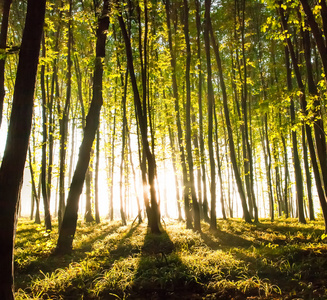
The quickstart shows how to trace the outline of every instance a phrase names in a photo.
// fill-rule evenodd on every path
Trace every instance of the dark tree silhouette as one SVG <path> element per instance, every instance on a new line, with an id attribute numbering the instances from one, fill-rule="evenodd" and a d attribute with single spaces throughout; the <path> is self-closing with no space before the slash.
<path id="1" fill-rule="evenodd" d="M 23 175 L 31 129 L 34 93 L 39 54 L 44 21 L 45 9 L 46 0 L 29 0 L 28 2 L 25 26 L 19 56 L 19 60 L 13 98 L 13 103 L 5 150 L 0 170 L 0 274 L 0 299 L 7 300 L 14 299 L 13 260 L 13 251 L 20 191 L 22 185 Z"/>
<path id="2" fill-rule="evenodd" d="M 104 0 L 103 5 L 102 14 L 98 21 L 95 64 L 93 86 L 93 95 L 89 111 L 86 120 L 86 125 L 84 131 L 84 136 L 80 148 L 78 160 L 68 195 L 66 207 L 61 227 L 59 232 L 59 236 L 56 249 L 56 254 L 66 253 L 71 251 L 77 223 L 79 199 L 82 192 L 86 172 L 89 164 L 91 151 L 98 127 L 99 121 L 100 111 L 103 103 L 102 92 L 103 64 L 103 59 L 105 56 L 105 47 L 107 32 L 109 25 L 109 0 Z"/>

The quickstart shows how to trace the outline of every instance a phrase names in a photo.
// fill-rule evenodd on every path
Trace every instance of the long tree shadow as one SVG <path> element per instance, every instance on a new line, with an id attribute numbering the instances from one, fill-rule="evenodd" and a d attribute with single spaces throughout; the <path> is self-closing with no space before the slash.
<path id="1" fill-rule="evenodd" d="M 88 243 L 92 243 L 99 240 L 99 243 L 93 247 L 87 247 L 91 252 L 86 252 L 82 255 L 83 249 L 85 249 L 85 242 L 82 243 L 82 247 L 72 252 L 72 254 L 68 256 L 56 257 L 49 257 L 48 260 L 53 260 L 52 267 L 47 268 L 43 273 L 49 273 L 50 277 L 58 271 L 58 267 L 64 270 L 73 262 L 72 271 L 76 263 L 87 264 L 87 262 L 94 261 L 96 268 L 96 272 L 94 272 L 83 274 L 76 272 L 76 277 L 72 277 L 71 280 L 66 289 L 60 290 L 60 296 L 65 297 L 62 299 L 117 299 L 106 291 L 97 298 L 89 291 L 90 287 L 88 284 L 95 282 L 107 272 L 113 269 L 114 264 L 121 259 L 125 259 L 135 255 L 139 255 L 141 251 L 142 243 L 134 243 L 135 236 L 141 236 L 142 228 L 138 225 L 129 228 L 127 227 L 122 227 L 117 224 L 115 226 L 111 226 L 109 230 L 88 240 Z M 48 297 L 58 297 L 58 290 L 47 290 L 46 292 Z M 28 282 L 26 281 L 24 286 L 17 285 L 17 288 L 23 288 L 29 286 L 33 278 L 30 278 Z M 80 275 L 86 283 L 77 288 Z M 40 261 L 34 265 L 39 267 Z M 77 251 L 79 252 L 77 257 L 75 256 Z M 60 263 L 60 259 L 64 260 Z M 37 273 L 36 277 L 40 277 Z"/>
<path id="2" fill-rule="evenodd" d="M 225 231 L 219 230 L 218 230 L 210 234 L 215 238 L 213 238 L 208 234 L 204 232 L 201 232 L 201 237 L 207 246 L 214 250 L 220 249 L 224 249 L 234 247 L 238 247 L 247 248 L 251 246 L 255 246 L 257 244 L 256 243 L 243 238 L 235 234 L 232 234 Z"/>
<path id="3" fill-rule="evenodd" d="M 92 249 L 92 246 L 96 241 L 101 240 L 115 232 L 120 227 L 119 223 L 108 224 L 100 231 L 94 234 L 89 234 L 78 247 L 77 247 L 69 254 L 59 256 L 55 256 L 50 252 L 46 254 L 42 253 L 37 253 L 29 254 L 31 258 L 23 267 L 19 266 L 17 260 L 21 257 L 15 257 L 15 261 L 16 285 L 17 288 L 24 288 L 29 285 L 32 279 L 30 274 L 35 274 L 41 272 L 45 274 L 54 272 L 58 269 L 62 269 L 67 267 L 73 262 L 80 262 L 86 258 L 88 254 L 87 250 L 88 251 Z M 77 235 L 81 234 L 79 231 L 82 229 L 78 228 L 77 231 Z M 41 240 L 41 238 L 37 238 L 33 241 Z M 45 237 L 43 243 L 49 238 Z M 89 228 L 94 227 L 90 225 Z"/>
<path id="4" fill-rule="evenodd" d="M 204 243 L 212 250 L 220 250 L 230 254 L 237 260 L 241 262 L 246 268 L 246 276 L 254 279 L 263 286 L 269 284 L 272 293 L 278 294 L 278 288 L 285 293 L 291 293 L 295 290 L 299 293 L 306 299 L 312 299 L 313 290 L 321 288 L 321 284 L 317 282 L 326 276 L 326 259 L 325 252 L 320 249 L 318 252 L 313 249 L 302 248 L 301 246 L 296 247 L 295 244 L 304 244 L 315 240 L 320 233 L 319 229 L 307 228 L 304 232 L 300 231 L 298 239 L 291 236 L 299 232 L 299 228 L 295 226 L 291 227 L 277 225 L 273 226 L 261 223 L 255 225 L 243 232 L 232 233 L 222 230 L 218 230 L 214 232 L 205 231 L 201 233 L 201 237 Z"/>
<path id="5" fill-rule="evenodd" d="M 156 234 L 151 234 L 148 229 L 142 246 L 137 270 L 135 274 L 131 292 L 128 299 L 179 299 L 182 294 L 184 299 L 194 299 L 195 294 L 203 292 L 203 287 L 195 281 L 190 271 L 183 263 L 176 250 L 174 244 L 165 230 L 160 235 Z"/>

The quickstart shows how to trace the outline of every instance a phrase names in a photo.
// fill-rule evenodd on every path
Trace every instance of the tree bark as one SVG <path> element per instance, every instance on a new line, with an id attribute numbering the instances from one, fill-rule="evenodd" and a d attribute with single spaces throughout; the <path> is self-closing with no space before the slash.
<path id="1" fill-rule="evenodd" d="M 195 189 L 194 171 L 193 162 L 192 147 L 191 116 L 191 96 L 190 75 L 191 55 L 191 51 L 189 35 L 189 27 L 188 23 L 189 13 L 188 1 L 184 0 L 184 33 L 186 45 L 186 69 L 185 73 L 186 83 L 186 145 L 188 166 L 189 178 L 189 183 L 191 194 L 193 212 L 194 220 L 194 230 L 201 233 L 200 215 L 200 211 Z"/>
<path id="2" fill-rule="evenodd" d="M 126 219 L 126 215 L 123 203 L 124 203 L 123 192 L 123 188 L 124 166 L 124 162 L 126 165 L 125 158 L 126 160 L 126 156 L 125 154 L 127 149 L 126 145 L 127 137 L 127 126 L 126 105 L 127 89 L 128 81 L 128 71 L 127 71 L 124 79 L 122 74 L 121 77 L 121 83 L 124 88 L 122 99 L 123 122 L 122 127 L 122 149 L 121 153 L 120 172 L 120 213 L 123 227 L 127 224 Z"/>
<path id="3" fill-rule="evenodd" d="M 121 15 L 117 15 L 124 40 L 127 59 L 127 64 L 130 75 L 134 96 L 134 101 L 138 123 L 140 128 L 143 149 L 147 163 L 148 169 L 147 175 L 150 188 L 150 201 L 151 205 L 148 216 L 149 224 L 152 232 L 157 234 L 161 233 L 159 226 L 160 226 L 160 216 L 159 207 L 157 201 L 156 191 L 155 184 L 156 168 L 156 164 L 154 156 L 151 152 L 147 136 L 147 129 L 146 116 L 147 112 L 145 108 L 143 111 L 134 69 L 133 56 L 132 51 L 131 42 L 126 29 L 125 23 Z"/>
<path id="4" fill-rule="evenodd" d="M 8 27 L 8 23 L 10 11 L 12 0 L 4 0 L 3 4 L 3 10 L 1 27 L 0 36 L 0 57 L 2 53 L 3 55 L 4 53 L 4 57 L 0 59 L 0 126 L 1 128 L 3 110 L 3 106 L 5 94 L 5 68 L 6 54 L 5 56 L 7 40 Z"/>
<path id="5" fill-rule="evenodd" d="M 311 175 L 308 158 L 308 153 L 306 140 L 305 135 L 305 124 L 303 124 L 301 128 L 302 128 L 302 141 L 303 155 L 305 171 L 306 179 L 307 192 L 309 212 L 309 216 L 310 220 L 315 220 L 314 214 L 314 210 L 312 192 L 312 180 Z"/>
<path id="6" fill-rule="evenodd" d="M 65 208 L 65 187 L 66 165 L 66 155 L 67 151 L 66 148 L 67 144 L 68 124 L 70 106 L 71 98 L 71 76 L 72 78 L 71 70 L 72 62 L 71 57 L 72 35 L 72 0 L 69 1 L 68 24 L 68 31 L 67 52 L 68 50 L 67 59 L 67 78 L 66 87 L 67 85 L 66 94 L 66 99 L 64 107 L 62 111 L 62 117 L 60 121 L 60 160 L 59 183 L 59 198 L 58 221 L 58 227 L 60 231 L 60 229 L 64 214 Z"/>
<path id="7" fill-rule="evenodd" d="M 292 91 L 291 72 L 289 64 L 289 54 L 292 61 L 295 74 L 299 89 L 301 93 L 300 95 L 300 99 L 302 110 L 306 111 L 306 105 L 304 105 L 305 99 L 305 93 L 297 60 L 295 54 L 293 44 L 288 36 L 286 39 L 287 44 L 287 48 L 285 48 L 286 63 L 287 75 L 287 81 L 288 89 L 290 92 Z M 296 181 L 297 190 L 297 194 L 298 214 L 299 222 L 306 223 L 304 214 L 303 205 L 303 181 L 300 162 L 298 153 L 296 131 L 292 130 L 293 155 L 294 165 Z M 287 23 L 284 14 L 283 9 L 281 6 L 282 1 L 279 1 L 279 13 L 281 18 L 282 28 L 287 31 L 288 29 Z M 294 124 L 295 120 L 295 115 L 294 102 L 292 96 L 291 98 L 290 110 L 292 123 Z M 311 130 L 310 133 L 311 136 Z"/>
<path id="8" fill-rule="evenodd" d="M 324 38 L 320 29 L 316 21 L 315 22 L 315 17 L 307 0 L 300 0 L 301 3 L 304 11 L 306 15 L 308 23 L 311 29 L 311 31 L 314 37 L 321 59 L 324 71 L 325 77 L 324 75 L 326 81 L 327 71 L 327 51 L 326 42 Z M 324 3 L 325 0 L 320 1 Z M 281 1 L 278 3 L 282 3 Z"/>
<path id="9" fill-rule="evenodd" d="M 222 178 L 221 163 L 219 146 L 218 131 L 218 120 L 216 110 L 216 105 L 214 105 L 213 109 L 215 124 L 215 139 L 216 149 L 216 153 L 218 168 L 218 172 L 220 188 L 220 200 L 222 213 L 223 219 L 227 219 L 226 215 L 225 202 L 224 193 L 223 189 L 224 190 Z"/>
<path id="10" fill-rule="evenodd" d="M 71 184 L 67 200 L 67 204 L 64 216 L 60 230 L 56 250 L 57 254 L 70 252 L 72 249 L 72 244 L 76 230 L 78 207 L 80 196 L 82 192 L 85 176 L 89 163 L 91 150 L 99 124 L 100 111 L 103 103 L 102 92 L 103 63 L 103 59 L 105 56 L 105 47 L 107 32 L 109 25 L 109 0 L 103 0 L 103 6 L 102 13 L 98 20 L 96 48 L 96 53 L 93 86 L 93 95 L 89 111 L 86 120 L 86 125 L 84 131 L 84 136 L 80 148 L 79 155 L 73 178 Z"/>
<path id="11" fill-rule="evenodd" d="M 95 172 L 95 201 L 94 199 L 95 207 L 95 219 L 96 223 L 100 224 L 99 202 L 99 169 L 100 151 L 100 132 L 98 128 L 96 135 L 96 153 Z"/>
<path id="12" fill-rule="evenodd" d="M 210 228 L 212 230 L 217 230 L 216 209 L 216 175 L 214 155 L 213 148 L 213 117 L 214 97 L 212 81 L 211 61 L 210 50 L 210 12 L 211 0 L 205 0 L 205 27 L 204 34 L 205 46 L 207 65 L 207 92 L 208 114 L 208 148 L 210 164 L 211 185 L 210 183 L 211 200 Z"/>
<path id="13" fill-rule="evenodd" d="M 41 67 L 41 81 L 42 103 L 42 139 L 43 137 L 42 144 L 42 150 L 41 173 L 41 186 L 44 208 L 44 213 L 45 227 L 47 231 L 52 231 L 51 217 L 49 205 L 50 205 L 49 200 L 47 193 L 47 182 L 46 178 L 47 168 L 47 156 L 46 158 L 47 150 L 47 121 L 48 123 L 46 110 L 47 106 L 47 102 L 45 86 L 45 67 L 44 62 Z M 42 57 L 44 58 L 46 57 L 45 48 L 45 39 L 43 33 L 42 46 Z"/>
<path id="14" fill-rule="evenodd" d="M 39 211 L 39 199 L 38 194 L 36 188 L 34 172 L 33 167 L 33 162 L 30 148 L 28 148 L 29 162 L 29 166 L 31 178 L 32 188 L 32 198 L 36 203 L 35 224 L 41 224 L 40 216 Z M 32 216 L 31 219 L 33 218 Z M 34 208 L 34 205 L 33 206 Z"/>
<path id="15" fill-rule="evenodd" d="M 177 81 L 176 74 L 176 61 L 175 54 L 173 50 L 172 38 L 170 20 L 170 0 L 166 0 L 166 10 L 167 20 L 168 36 L 168 40 L 171 58 L 172 79 L 173 95 L 175 102 L 175 106 L 177 129 L 178 139 L 180 154 L 180 158 L 182 166 L 183 191 L 183 195 L 185 211 L 186 226 L 189 230 L 193 228 L 192 220 L 192 216 L 190 208 L 191 208 L 189 198 L 190 192 L 189 185 L 187 177 L 187 171 L 185 154 L 183 138 L 183 133 L 181 123 L 179 104 L 179 98 Z"/>
<path id="16" fill-rule="evenodd" d="M 9 300 L 14 299 L 13 257 L 14 240 L 16 228 L 18 203 L 23 177 L 25 163 L 31 127 L 33 107 L 33 100 L 40 46 L 43 28 L 46 0 L 28 0 L 27 11 L 25 24 L 19 56 L 11 116 L 8 131 L 5 149 L 0 170 L 0 274 L 0 299 Z"/>
<path id="17" fill-rule="evenodd" d="M 207 189 L 206 176 L 205 150 L 203 134 L 203 120 L 202 97 L 202 86 L 203 82 L 201 58 L 201 24 L 200 13 L 201 5 L 199 0 L 196 0 L 196 15 L 197 37 L 197 57 L 199 62 L 198 69 L 199 86 L 198 91 L 198 95 L 199 117 L 199 132 L 200 154 L 201 173 L 202 187 L 202 209 L 203 217 L 206 222 L 209 222 L 208 211 Z"/>
<path id="18" fill-rule="evenodd" d="M 243 185 L 240 173 L 238 168 L 236 156 L 235 149 L 234 139 L 230 120 L 227 95 L 223 74 L 219 50 L 219 47 L 215 42 L 213 46 L 217 64 L 219 76 L 220 83 L 222 92 L 224 112 L 227 130 L 230 153 L 230 156 L 233 168 L 235 178 L 241 200 L 242 207 L 243 211 L 243 216 L 246 222 L 251 222 L 251 218 L 249 212 Z M 212 41 L 214 41 L 213 34 L 212 35 Z M 210 21 L 209 25 L 212 27 Z"/>

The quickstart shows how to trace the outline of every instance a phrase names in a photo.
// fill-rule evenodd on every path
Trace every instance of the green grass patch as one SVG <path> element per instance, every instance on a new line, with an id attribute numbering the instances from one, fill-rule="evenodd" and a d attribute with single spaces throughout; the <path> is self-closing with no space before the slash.
<path id="1" fill-rule="evenodd" d="M 149 234 L 146 224 L 121 226 L 119 222 L 104 222 L 100 224 L 79 222 L 74 244 L 74 250 L 70 255 L 58 256 L 52 255 L 58 237 L 56 225 L 51 233 L 45 231 L 41 226 L 26 220 L 19 220 L 16 240 L 15 257 L 15 269 L 16 299 L 203 299 L 292 299 L 296 297 L 306 299 L 327 299 L 327 247 L 324 241 L 322 220 L 303 225 L 291 219 L 278 220 L 273 223 L 267 220 L 260 220 L 260 224 L 248 224 L 238 219 L 218 220 L 218 232 L 210 232 L 208 224 L 202 223 L 202 234 L 185 229 L 185 224 L 172 220 L 166 221 L 165 231 L 160 235 Z"/>

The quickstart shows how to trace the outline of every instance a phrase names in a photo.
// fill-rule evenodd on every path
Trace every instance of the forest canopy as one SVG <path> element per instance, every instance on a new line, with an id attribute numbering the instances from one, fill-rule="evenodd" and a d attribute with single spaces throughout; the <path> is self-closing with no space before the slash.
<path id="1" fill-rule="evenodd" d="M 294 217 L 302 224 L 319 216 L 327 220 L 327 166 L 326 135 L 324 129 L 327 80 L 327 8 L 325 0 L 261 0 L 222 0 L 182 0 L 104 1 L 74 0 L 29 1 L 5 0 L 0 3 L 0 119 L 4 152 L 1 156 L 0 181 L 0 245 L 7 245 L 0 250 L 0 269 L 6 270 L 8 278 L 0 287 L 0 299 L 9 299 L 12 287 L 12 256 L 17 215 L 26 213 L 39 224 L 43 217 L 46 230 L 51 231 L 53 219 L 58 219 L 59 236 L 55 252 L 59 254 L 71 251 L 78 218 L 84 218 L 86 222 L 100 222 L 100 218 L 121 219 L 123 226 L 131 219 L 141 223 L 146 217 L 151 233 L 161 234 L 161 218 L 174 218 L 185 221 L 187 228 L 201 233 L 201 221 L 209 222 L 211 230 L 217 230 L 217 218 L 241 217 L 248 223 L 257 222 L 262 218 Z M 20 195 L 25 167 L 25 182 L 30 181 L 30 193 Z"/>

